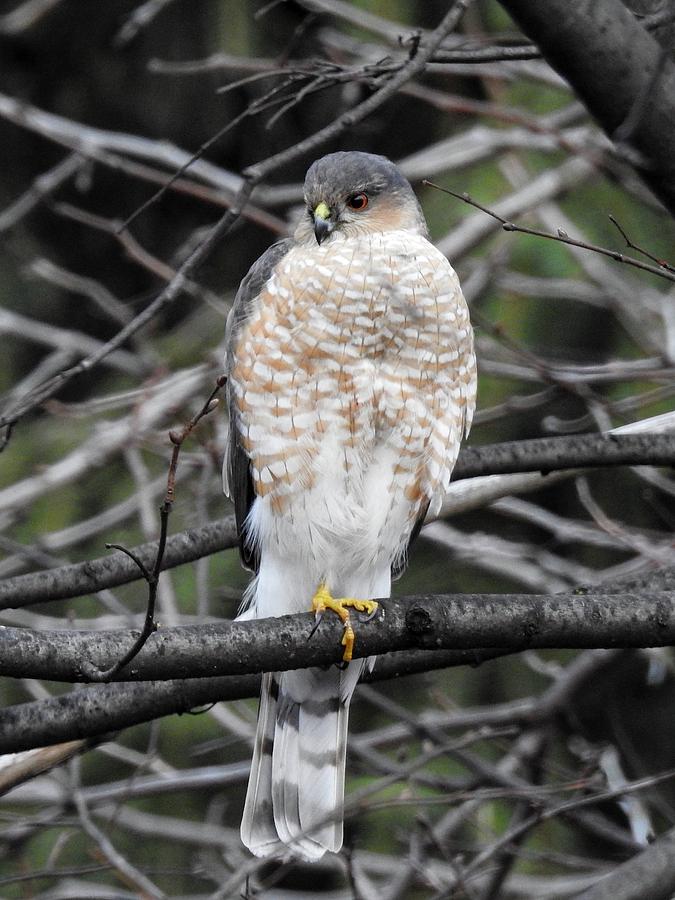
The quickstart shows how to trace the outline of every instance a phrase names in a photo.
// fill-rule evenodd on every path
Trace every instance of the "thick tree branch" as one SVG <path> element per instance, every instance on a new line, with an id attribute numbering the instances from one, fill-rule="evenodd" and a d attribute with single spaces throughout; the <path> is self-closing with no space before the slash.
<path id="1" fill-rule="evenodd" d="M 76 597 L 139 580 L 141 576 L 139 569 L 132 559 L 119 551 L 97 559 L 17 576 L 0 581 L 0 609 L 17 608 L 37 603 Z M 172 535 L 167 539 L 163 569 L 170 569 L 234 546 L 237 540 L 234 516 L 229 516 L 203 526 Z M 132 548 L 133 553 L 149 568 L 156 557 L 158 542 L 153 540 Z"/>
<path id="2" fill-rule="evenodd" d="M 565 0 L 549 0 L 545 4 L 534 0 L 501 0 L 502 4 L 526 34 L 536 43 L 551 66 L 567 80 L 609 137 L 621 142 L 628 152 L 629 160 L 672 214 L 675 211 L 675 63 L 664 55 L 658 42 L 619 0 L 579 0 L 571 4 Z"/>
<path id="3" fill-rule="evenodd" d="M 605 434 L 592 434 L 547 438 L 463 448 L 453 474 L 453 480 L 504 473 L 533 472 L 549 473 L 558 470 L 611 465 L 672 465 L 675 461 L 675 434 L 644 433 L 627 435 Z M 141 576 L 138 568 L 130 558 L 119 552 L 95 560 L 22 575 L 0 581 L 0 609 L 17 608 L 36 603 L 75 597 L 138 580 Z M 167 540 L 163 569 L 169 569 L 236 545 L 237 539 L 234 517 L 230 516 L 204 526 L 174 535 Z M 151 566 L 156 556 L 157 542 L 150 542 L 130 549 L 147 566 Z"/>
<path id="4" fill-rule="evenodd" d="M 670 829 L 641 853 L 619 866 L 610 874 L 602 878 L 595 885 L 578 896 L 577 900 L 634 900 L 638 897 L 647 897 L 651 900 L 670 900 L 675 890 L 675 829 Z"/>
<path id="5" fill-rule="evenodd" d="M 0 754 L 18 752 L 42 746 L 48 746 L 77 737 L 86 738 L 100 736 L 170 714 L 181 714 L 218 701 L 258 697 L 260 690 L 260 675 L 245 675 L 156 681 L 97 684 L 50 699 L 19 704 L 0 710 Z M 378 659 L 374 672 L 364 674 L 363 681 L 381 681 L 441 668 L 478 664 L 505 655 L 505 651 L 498 650 L 414 651 L 386 654 Z M 525 711 L 522 716 L 531 718 L 537 713 Z"/>
<path id="6" fill-rule="evenodd" d="M 360 658 L 392 651 L 416 649 L 424 650 L 494 648 L 516 651 L 535 648 L 625 648 L 675 645 L 675 592 L 603 594 L 588 595 L 580 592 L 554 595 L 484 594 L 424 595 L 384 600 L 372 621 L 359 623 L 354 656 Z M 310 613 L 259 620 L 159 629 L 149 639 L 130 668 L 116 674 L 115 679 L 127 681 L 251 674 L 339 663 L 342 659 L 341 626 L 336 617 L 326 616 L 310 641 L 314 619 Z M 89 665 L 107 669 L 126 652 L 136 633 L 129 630 L 36 632 L 25 628 L 3 628 L 0 674 L 20 678 L 43 678 L 55 681 L 86 682 Z"/>
<path id="7" fill-rule="evenodd" d="M 640 464 L 671 465 L 675 462 L 675 435 L 650 433 L 629 435 L 606 434 L 589 434 L 506 442 L 482 447 L 466 447 L 462 450 L 453 474 L 454 480 L 485 475 L 538 471 L 544 473 L 566 469 L 600 465 L 629 465 Z"/>

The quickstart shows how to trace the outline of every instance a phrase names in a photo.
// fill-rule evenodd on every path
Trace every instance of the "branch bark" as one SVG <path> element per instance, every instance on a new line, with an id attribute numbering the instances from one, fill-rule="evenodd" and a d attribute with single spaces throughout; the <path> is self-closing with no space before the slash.
<path id="1" fill-rule="evenodd" d="M 76 738 L 96 737 L 172 714 L 184 714 L 201 706 L 223 701 L 257 697 L 260 692 L 260 675 L 246 675 L 106 684 L 97 684 L 49 699 L 16 704 L 0 711 L 0 755 L 56 744 Z M 380 658 L 374 671 L 364 675 L 362 681 L 382 681 L 436 669 L 478 664 L 505 655 L 510 651 L 495 650 L 415 651 L 387 654 Z M 537 714 L 524 712 L 523 717 Z"/>
<path id="2" fill-rule="evenodd" d="M 634 900 L 639 897 L 648 897 L 652 900 L 671 900 L 675 887 L 675 829 L 671 829 L 640 854 L 619 866 L 609 875 L 603 878 L 595 885 L 578 896 L 576 900 Z"/>
<path id="3" fill-rule="evenodd" d="M 372 621 L 359 623 L 354 658 L 362 658 L 399 650 L 471 650 L 477 648 L 507 649 L 513 652 L 535 648 L 632 648 L 666 646 L 675 643 L 675 592 L 586 594 L 580 591 L 556 595 L 482 594 L 422 595 L 384 600 Z M 160 629 L 151 636 L 130 667 L 113 676 L 119 681 L 136 681 L 251 674 L 339 663 L 342 658 L 341 625 L 336 616 L 325 616 L 317 632 L 310 638 L 315 617 L 309 613 L 257 620 Z M 130 630 L 36 632 L 26 628 L 2 628 L 1 675 L 18 678 L 42 678 L 54 681 L 86 682 L 89 669 L 108 669 L 126 652 L 138 633 Z"/>
<path id="4" fill-rule="evenodd" d="M 501 0 L 502 4 L 527 36 L 535 42 L 550 65 L 567 80 L 593 116 L 609 136 L 626 148 L 629 161 L 671 213 L 675 213 L 675 63 L 665 56 L 657 41 L 619 0 L 579 0 L 571 4 L 566 0 L 549 0 L 545 4 L 534 0 Z"/>
<path id="5" fill-rule="evenodd" d="M 17 576 L 0 581 L 0 609 L 17 608 L 40 602 L 46 602 L 76 597 L 140 580 L 141 575 L 137 565 L 126 555 L 118 551 L 96 559 Z M 237 537 L 234 516 L 229 516 L 195 529 L 190 529 L 167 538 L 163 569 L 170 569 L 237 545 Z M 157 553 L 158 541 L 151 541 L 130 549 L 146 566 L 151 567 Z"/>

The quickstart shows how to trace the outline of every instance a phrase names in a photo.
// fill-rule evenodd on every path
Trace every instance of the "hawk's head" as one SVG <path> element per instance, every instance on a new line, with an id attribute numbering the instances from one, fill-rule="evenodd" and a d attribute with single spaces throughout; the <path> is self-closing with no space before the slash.
<path id="1" fill-rule="evenodd" d="M 410 184 L 391 161 L 382 156 L 356 151 L 330 153 L 314 162 L 307 172 L 304 187 L 307 215 L 302 218 L 296 231 L 296 239 L 302 241 L 315 240 L 320 244 L 335 232 L 348 236 L 355 236 L 361 233 L 397 230 L 409 230 L 426 235 L 426 225 L 421 209 Z"/>

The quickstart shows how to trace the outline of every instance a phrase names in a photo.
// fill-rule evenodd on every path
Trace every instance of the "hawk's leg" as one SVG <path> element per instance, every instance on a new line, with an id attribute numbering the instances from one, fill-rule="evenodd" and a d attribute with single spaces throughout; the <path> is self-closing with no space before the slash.
<path id="1" fill-rule="evenodd" d="M 343 624 L 344 631 L 342 641 L 344 648 L 343 661 L 348 662 L 352 660 L 353 649 L 355 638 L 355 634 L 351 622 L 349 611 L 350 606 L 359 612 L 367 612 L 371 618 L 377 610 L 378 606 L 377 601 L 352 598 L 333 598 L 326 584 L 322 582 L 319 586 L 312 600 L 312 607 L 318 622 L 326 609 L 330 609 L 338 615 Z"/>

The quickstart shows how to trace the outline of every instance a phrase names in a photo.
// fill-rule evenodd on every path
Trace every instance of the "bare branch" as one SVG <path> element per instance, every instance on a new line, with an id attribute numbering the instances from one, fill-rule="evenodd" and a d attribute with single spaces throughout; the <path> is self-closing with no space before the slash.
<path id="1" fill-rule="evenodd" d="M 449 650 L 481 648 L 517 651 L 534 648 L 657 647 L 675 643 L 675 595 L 672 591 L 590 595 L 581 592 L 551 595 L 489 594 L 421 595 L 383 601 L 372 622 L 359 622 L 355 658 L 408 649 Z M 235 675 L 327 665 L 341 660 L 340 625 L 336 617 L 326 617 L 313 636 L 314 617 L 309 613 L 261 620 L 158 629 L 145 644 L 132 669 L 114 677 L 118 680 L 143 680 Z M 11 677 L 45 678 L 56 681 L 88 682 L 88 666 L 111 667 L 135 638 L 135 633 L 127 630 L 34 632 L 29 629 L 2 628 L 3 656 L 0 662 L 0 674 Z"/>
<path id="2" fill-rule="evenodd" d="M 37 177 L 30 188 L 19 198 L 0 213 L 0 233 L 13 227 L 34 209 L 39 203 L 52 194 L 65 182 L 80 170 L 86 161 L 78 153 L 71 153 L 49 171 Z"/>
<path id="3" fill-rule="evenodd" d="M 130 415 L 122 419 L 101 422 L 97 429 L 73 451 L 30 477 L 17 482 L 0 491 L 0 507 L 3 517 L 8 515 L 10 510 L 27 505 L 58 487 L 71 482 L 115 454 L 132 439 L 137 440 L 155 426 L 166 419 L 175 409 L 191 399 L 200 388 L 209 370 L 206 366 L 197 366 L 164 380 L 155 390 L 148 388 L 142 401 Z"/>
<path id="4" fill-rule="evenodd" d="M 618 251 L 609 249 L 572 238 L 560 229 L 558 233 L 546 232 L 541 230 L 519 225 L 505 219 L 492 209 L 481 204 L 474 200 L 466 193 L 460 194 L 424 179 L 425 184 L 452 196 L 482 211 L 500 223 L 504 231 L 513 232 L 535 236 L 551 240 L 582 249 L 588 250 L 611 258 L 616 262 L 625 264 L 675 282 L 675 272 L 671 271 L 669 267 L 662 265 L 655 266 L 625 255 Z"/>
<path id="5" fill-rule="evenodd" d="M 94 822 L 87 807 L 78 783 L 73 790 L 73 800 L 82 828 L 87 836 L 97 845 L 102 855 L 123 878 L 128 883 L 139 892 L 142 897 L 149 897 L 161 900 L 167 895 L 132 865 L 122 853 L 117 850 L 110 839 Z M 80 768 L 76 757 L 71 763 L 71 772 L 77 772 L 79 777 Z"/>
<path id="6" fill-rule="evenodd" d="M 608 217 L 620 233 L 629 249 L 633 249 L 646 256 L 654 262 L 661 268 L 665 269 L 671 272 L 675 272 L 675 267 L 665 260 L 660 259 L 642 247 L 632 242 L 627 233 L 623 227 L 611 213 Z"/>
<path id="7" fill-rule="evenodd" d="M 0 710 L 0 755 L 60 742 L 70 736 L 95 737 L 171 714 L 181 714 L 218 701 L 257 697 L 260 691 L 260 675 L 243 675 L 104 684 L 93 684 L 84 689 L 45 700 L 19 704 Z M 508 650 L 411 651 L 386 654 L 379 658 L 375 670 L 364 675 L 364 681 L 381 681 L 439 669 L 463 666 L 476 666 L 486 661 L 506 655 Z M 521 721 L 511 708 L 508 712 L 508 721 Z M 522 720 L 526 721 L 530 708 L 521 705 Z"/>
<path id="8" fill-rule="evenodd" d="M 115 45 L 120 46 L 124 46 L 130 42 L 160 14 L 173 0 L 144 0 L 128 17 L 123 24 L 114 38 Z"/>
<path id="9" fill-rule="evenodd" d="M 19 34 L 29 29 L 38 22 L 63 0 L 25 0 L 12 11 L 0 17 L 0 33 L 11 35 Z"/>
<path id="10" fill-rule="evenodd" d="M 202 407 L 180 431 L 170 431 L 169 436 L 174 448 L 168 470 L 166 494 L 160 509 L 160 534 L 155 558 L 151 571 L 135 552 L 116 544 L 108 544 L 107 547 L 116 549 L 132 560 L 148 585 L 148 602 L 142 630 L 128 651 L 109 668 L 102 669 L 83 660 L 83 670 L 89 680 L 102 682 L 111 680 L 132 662 L 158 627 L 154 618 L 159 578 L 163 565 L 166 548 L 169 519 L 175 497 L 175 487 L 177 467 L 181 448 L 183 444 L 202 419 L 216 408 L 218 402 L 216 396 L 226 383 L 226 376 L 221 376 Z"/>
<path id="11" fill-rule="evenodd" d="M 40 602 L 80 596 L 135 581 L 140 578 L 138 567 L 121 552 L 79 564 L 71 564 L 54 569 L 17 576 L 0 581 L 0 609 L 14 608 Z M 236 546 L 237 540 L 234 516 L 229 516 L 203 526 L 168 537 L 163 562 L 163 569 L 168 569 L 194 561 L 202 557 Z M 134 554 L 147 566 L 151 566 L 156 556 L 158 544 L 152 541 L 133 548 Z"/>

